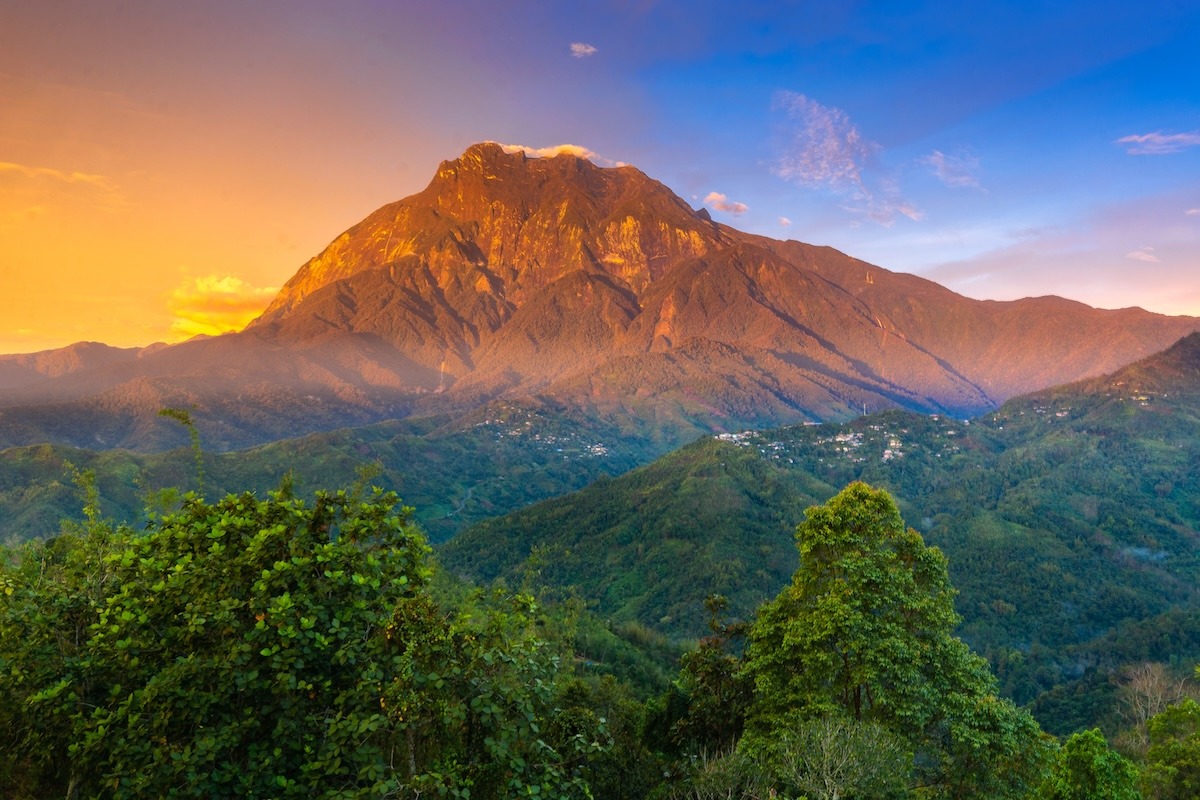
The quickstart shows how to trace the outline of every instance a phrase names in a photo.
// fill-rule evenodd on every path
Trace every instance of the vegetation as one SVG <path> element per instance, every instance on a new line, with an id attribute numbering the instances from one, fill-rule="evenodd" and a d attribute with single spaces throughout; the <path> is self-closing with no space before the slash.
<path id="1" fill-rule="evenodd" d="M 664 641 L 643 627 L 607 628 L 567 595 L 548 605 L 536 597 L 537 570 L 529 570 L 520 589 L 474 590 L 437 569 L 408 509 L 382 489 L 319 493 L 302 502 L 287 483 L 262 499 L 248 492 L 208 502 L 192 492 L 176 499 L 139 531 L 103 519 L 93 478 L 84 471 L 85 519 L 52 538 L 0 551 L 0 786 L 4 797 L 353 797 L 856 798 L 965 798 L 1194 797 L 1200 772 L 1200 707 L 1190 698 L 1167 703 L 1188 689 L 1152 666 L 1131 674 L 1123 695 L 1133 743 L 1142 724 L 1147 746 L 1130 760 L 1111 750 L 1097 730 L 1078 734 L 1058 749 L 1027 713 L 999 698 L 987 665 L 952 634 L 957 621 L 945 557 L 904 524 L 890 495 L 857 482 L 807 514 L 796 532 L 801 564 L 790 583 L 746 624 L 726 621 L 727 601 L 715 596 L 707 602 L 709 635 L 681 658 L 675 680 L 663 682 Z"/>
<path id="2" fill-rule="evenodd" d="M 362 466 L 378 466 L 377 484 L 402 495 L 416 506 L 414 518 L 434 543 L 446 540 L 468 524 L 580 488 L 599 478 L 620 474 L 685 442 L 633 420 L 608 421 L 541 404 L 496 403 L 460 418 L 420 418 L 312 435 L 230 453 L 203 453 L 200 472 L 212 492 L 267 491 L 278 485 L 286 469 L 294 473 L 297 490 L 306 493 L 342 483 Z M 65 478 L 70 463 L 95 472 L 107 516 L 141 525 L 148 487 L 177 486 L 198 490 L 194 447 L 153 454 L 117 450 L 95 451 L 48 444 L 0 450 L 0 541 L 16 542 L 57 531 L 61 519 L 82 520 L 72 483 Z M 170 429 L 185 411 L 174 410 L 156 425 Z"/>
<path id="3" fill-rule="evenodd" d="M 446 610 L 431 594 L 426 544 L 392 494 L 377 491 L 367 499 L 321 493 L 308 505 L 283 490 L 262 501 L 249 494 L 230 495 L 212 505 L 190 494 L 176 512 L 154 519 L 145 534 L 103 523 L 91 509 L 86 525 L 10 554 L 3 574 L 3 604 L 0 608 L 0 745 L 9 756 L 0 779 L 5 797 L 369 797 L 421 791 L 461 797 L 587 796 L 584 765 L 589 757 L 607 752 L 613 742 L 604 719 L 560 706 L 562 653 L 536 635 L 533 598 L 518 592 L 491 606 L 471 602 Z"/>
<path id="4" fill-rule="evenodd" d="M 707 438 L 625 475 L 469 528 L 441 547 L 438 555 L 449 568 L 483 581 L 517 574 L 532 548 L 554 548 L 558 558 L 542 575 L 550 585 L 570 586 L 604 615 L 655 627 L 677 637 L 701 636 L 703 597 L 714 592 L 726 597 L 732 614 L 745 618 L 787 583 L 796 563 L 788 533 L 806 506 L 827 500 L 855 479 L 888 489 L 922 537 L 947 554 L 962 622 L 955 631 L 993 666 L 1002 695 L 1031 708 L 1043 726 L 1060 736 L 1100 726 L 1111 739 L 1124 727 L 1117 693 L 1126 668 L 1158 662 L 1177 674 L 1200 658 L 1200 596 L 1194 577 L 1200 567 L 1195 531 L 1200 530 L 1200 436 L 1200 338 L 1193 337 L 1162 356 L 1111 377 L 1028 396 L 974 422 L 890 411 L 841 425 L 801 426 Z"/>

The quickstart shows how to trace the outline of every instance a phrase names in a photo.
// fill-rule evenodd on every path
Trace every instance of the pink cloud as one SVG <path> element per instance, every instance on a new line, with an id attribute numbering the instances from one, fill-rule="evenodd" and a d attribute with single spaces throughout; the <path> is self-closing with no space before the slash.
<path id="1" fill-rule="evenodd" d="M 807 186 L 845 188 L 862 188 L 861 170 L 864 163 L 878 146 L 864 139 L 857 128 L 843 110 L 823 105 L 802 94 L 784 91 L 776 94 L 773 107 L 784 112 L 795 125 L 784 153 L 775 166 L 774 172 L 781 177 Z"/>
<path id="2" fill-rule="evenodd" d="M 724 194 L 713 191 L 706 195 L 703 202 L 716 210 L 739 215 L 745 213 L 749 207 L 744 203 L 740 202 L 730 201 Z"/>
<path id="3" fill-rule="evenodd" d="M 1129 259 L 1150 263 L 1160 263 L 1159 257 L 1154 254 L 1154 248 L 1150 246 L 1144 246 L 1136 250 L 1128 253 L 1124 256 Z"/>
<path id="4" fill-rule="evenodd" d="M 914 220 L 922 219 L 923 213 L 904 197 L 896 180 L 873 173 L 868 179 L 868 172 L 880 147 L 865 138 L 843 110 L 823 105 L 802 94 L 784 91 L 775 94 L 773 109 L 784 113 L 788 121 L 786 139 L 781 154 L 771 171 L 779 177 L 810 188 L 828 190 L 842 197 L 840 206 L 850 213 L 863 215 L 880 225 L 891 226 L 899 214 Z"/>
<path id="5" fill-rule="evenodd" d="M 929 168 L 932 174 L 947 186 L 958 188 L 980 188 L 980 183 L 976 173 L 980 167 L 978 159 L 969 155 L 953 156 L 935 150 L 930 154 L 919 159 L 918 162 Z"/>
<path id="6" fill-rule="evenodd" d="M 790 226 L 793 222 L 788 218 L 782 216 L 778 218 L 778 223 L 782 226 L 786 227 Z"/>
<path id="7" fill-rule="evenodd" d="M 591 56 L 598 52 L 598 49 L 593 45 L 581 42 L 572 42 L 570 46 L 571 55 L 576 58 L 583 58 Z"/>
<path id="8" fill-rule="evenodd" d="M 1124 136 L 1114 143 L 1127 145 L 1127 153 L 1137 155 L 1161 155 L 1177 153 L 1191 147 L 1200 145 L 1200 130 L 1185 133 L 1171 134 L 1165 134 L 1160 131 L 1146 134 Z"/>

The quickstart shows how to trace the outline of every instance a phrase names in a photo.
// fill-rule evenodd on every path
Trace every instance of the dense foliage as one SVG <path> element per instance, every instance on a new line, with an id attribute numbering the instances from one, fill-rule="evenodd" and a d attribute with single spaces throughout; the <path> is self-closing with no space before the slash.
<path id="1" fill-rule="evenodd" d="M 707 601 L 709 635 L 680 659 L 676 679 L 662 683 L 663 641 L 644 627 L 605 627 L 569 596 L 546 608 L 530 592 L 537 570 L 527 573 L 524 588 L 482 591 L 451 581 L 428 561 L 426 541 L 390 492 L 319 493 L 306 504 L 286 487 L 261 499 L 247 492 L 210 503 L 190 493 L 139 532 L 101 519 L 95 486 L 85 476 L 85 520 L 55 537 L 0 551 L 0 793 L 11 798 L 310 797 L 612 798 L 1069 798 L 1191 798 L 1197 788 L 1200 712 L 1187 686 L 1156 665 L 1132 674 L 1120 690 L 1131 724 L 1122 740 L 1132 761 L 1111 750 L 1097 731 L 1076 735 L 1059 750 L 1026 713 L 998 697 L 986 665 L 952 634 L 957 621 L 944 557 L 905 525 L 888 493 L 855 483 L 823 506 L 811 508 L 796 533 L 802 561 L 790 584 L 746 623 L 726 621 L 727 601 L 717 596 Z"/>
<path id="2" fill-rule="evenodd" d="M 442 608 L 428 589 L 427 545 L 392 495 L 380 492 L 365 500 L 321 493 L 310 506 L 281 492 L 262 500 L 245 493 L 210 504 L 190 495 L 178 511 L 156 519 L 145 534 L 106 524 L 95 518 L 73 531 L 10 554 L 3 575 L 0 639 L 0 750 L 9 755 L 0 782 L 5 797 L 369 797 L 422 789 L 462 797 L 588 796 L 583 764 L 612 745 L 604 718 L 577 714 L 564 726 L 555 707 L 562 655 L 535 634 L 530 597 L 514 595 L 508 608 Z"/>

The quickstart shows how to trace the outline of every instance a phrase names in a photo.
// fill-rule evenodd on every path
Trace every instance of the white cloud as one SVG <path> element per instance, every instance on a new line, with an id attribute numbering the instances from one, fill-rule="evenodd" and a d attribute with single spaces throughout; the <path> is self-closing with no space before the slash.
<path id="1" fill-rule="evenodd" d="M 781 216 L 778 220 L 779 225 L 786 227 L 791 226 L 792 222 L 789 218 Z"/>
<path id="2" fill-rule="evenodd" d="M 979 188 L 980 184 L 977 174 L 979 167 L 978 158 L 967 154 L 955 156 L 936 150 L 930 154 L 919 159 L 918 162 L 930 169 L 931 173 L 947 186 L 958 188 Z"/>
<path id="3" fill-rule="evenodd" d="M 730 201 L 724 194 L 713 191 L 706 195 L 703 202 L 716 210 L 739 215 L 745 213 L 749 207 L 744 203 L 740 202 Z"/>
<path id="4" fill-rule="evenodd" d="M 583 58 L 591 56 L 598 52 L 598 49 L 593 45 L 581 42 L 572 42 L 570 46 L 571 55 L 576 58 Z"/>
<path id="5" fill-rule="evenodd" d="M 1126 145 L 1128 154 L 1141 155 L 1162 155 L 1180 152 L 1190 147 L 1200 146 L 1200 130 L 1185 133 L 1171 134 L 1165 134 L 1160 131 L 1151 133 L 1126 136 L 1116 140 L 1115 143 Z"/>
<path id="6" fill-rule="evenodd" d="M 1160 259 L 1154 253 L 1154 247 L 1148 246 L 1144 246 L 1136 250 L 1128 253 L 1124 256 L 1129 259 L 1150 263 L 1159 263 Z"/>
<path id="7" fill-rule="evenodd" d="M 1200 216 L 1200 208 L 1191 208 L 1186 211 L 1185 214 L 1187 216 Z"/>
<path id="8" fill-rule="evenodd" d="M 624 162 L 616 162 L 600 155 L 586 147 L 567 143 L 538 148 L 519 144 L 510 144 L 495 142 L 507 153 L 523 152 L 526 156 L 534 158 L 550 158 L 562 155 L 567 155 L 587 159 L 604 166 L 625 166 Z"/>

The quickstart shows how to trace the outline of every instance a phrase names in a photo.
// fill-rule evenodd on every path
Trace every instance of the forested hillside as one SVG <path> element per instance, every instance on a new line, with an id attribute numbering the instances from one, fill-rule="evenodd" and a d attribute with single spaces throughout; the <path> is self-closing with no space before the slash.
<path id="1" fill-rule="evenodd" d="M 614 619 L 630 619 L 684 636 L 700 632 L 702 599 L 712 591 L 726 595 L 735 614 L 745 617 L 783 585 L 796 564 L 790 531 L 806 506 L 827 499 L 849 481 L 864 480 L 894 492 L 910 522 L 949 556 L 964 638 L 992 662 L 1005 693 L 1022 703 L 1039 701 L 1044 723 L 1059 730 L 1112 718 L 1113 686 L 1105 679 L 1127 663 L 1200 657 L 1198 587 L 1200 515 L 1200 336 L 1191 336 L 1164 353 L 1108 377 L 1015 399 L 996 412 L 970 422 L 898 412 L 865 416 L 844 425 L 800 426 L 704 439 L 633 473 L 474 527 L 447 544 L 439 555 L 454 571 L 484 580 L 515 573 L 536 552 L 545 582 L 577 591 Z"/>

